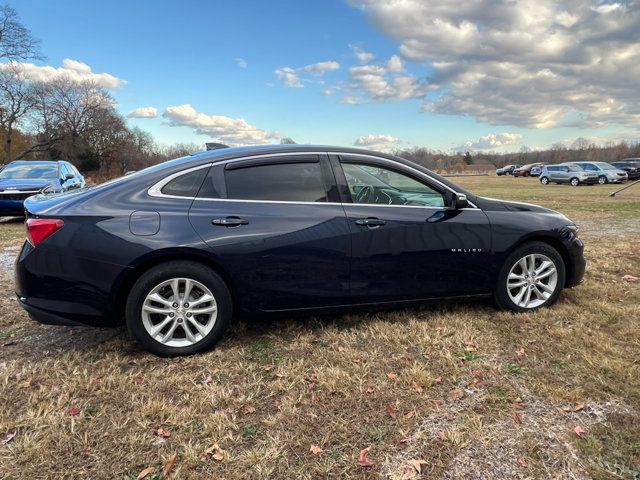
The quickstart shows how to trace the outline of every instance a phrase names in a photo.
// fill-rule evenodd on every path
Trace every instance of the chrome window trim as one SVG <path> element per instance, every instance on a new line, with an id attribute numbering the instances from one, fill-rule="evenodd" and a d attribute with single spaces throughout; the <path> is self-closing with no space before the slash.
<path id="1" fill-rule="evenodd" d="M 348 203 L 326 202 L 319 202 L 260 200 L 227 199 L 215 198 L 203 198 L 180 196 L 163 194 L 161 191 L 164 186 L 172 180 L 180 176 L 202 168 L 208 168 L 214 165 L 223 165 L 230 162 L 263 158 L 287 156 L 320 155 L 335 155 L 356 156 L 363 157 L 385 162 L 390 162 L 399 166 L 400 169 L 404 168 L 426 177 L 437 184 L 455 194 L 459 193 L 443 183 L 425 173 L 410 166 L 402 164 L 394 160 L 367 154 L 344 152 L 331 152 L 304 151 L 300 152 L 290 152 L 262 154 L 228 159 L 217 162 L 212 162 L 194 167 L 174 173 L 163 179 L 152 186 L 147 190 L 147 194 L 153 197 L 193 200 L 231 202 L 254 203 L 288 204 L 333 205 L 350 205 L 364 207 L 370 207 L 374 206 L 378 207 L 425 208 L 431 209 L 446 210 L 446 207 L 403 205 L 364 204 Z M 482 211 L 469 200 L 470 208 L 464 208 L 460 210 L 471 210 Z"/>
<path id="2" fill-rule="evenodd" d="M 12 190 L 8 189 L 10 190 L 5 190 L 0 192 L 0 195 L 6 195 L 27 194 L 31 194 L 40 193 L 42 189 L 38 190 L 27 191 L 23 190 Z"/>

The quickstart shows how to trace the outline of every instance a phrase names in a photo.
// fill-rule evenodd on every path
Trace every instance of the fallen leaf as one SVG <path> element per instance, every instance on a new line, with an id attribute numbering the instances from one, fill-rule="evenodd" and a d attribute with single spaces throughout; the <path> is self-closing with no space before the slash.
<path id="1" fill-rule="evenodd" d="M 438 377 L 433 380 L 434 385 L 435 384 L 441 384 L 442 382 L 442 377 Z"/>
<path id="2" fill-rule="evenodd" d="M 515 351 L 516 355 L 519 358 L 523 358 L 521 357 L 525 356 L 525 352 L 524 348 L 520 348 L 520 349 Z"/>
<path id="3" fill-rule="evenodd" d="M 410 465 L 419 473 L 421 473 L 422 464 L 423 465 L 427 465 L 425 464 L 429 463 L 423 460 L 417 460 L 413 459 L 406 462 Z"/>
<path id="4" fill-rule="evenodd" d="M 255 413 L 256 409 L 255 408 L 251 406 L 246 405 L 242 407 L 241 406 L 240 412 L 245 415 Z"/>
<path id="5" fill-rule="evenodd" d="M 167 461 L 164 465 L 163 472 L 163 473 L 165 477 L 169 477 L 170 474 L 176 462 L 177 458 L 177 453 L 174 453 Z"/>
<path id="6" fill-rule="evenodd" d="M 634 282 L 638 281 L 638 277 L 628 274 L 622 277 L 623 280 L 630 282 Z"/>
<path id="7" fill-rule="evenodd" d="M 374 391 L 375 390 L 371 387 L 369 387 L 366 391 L 367 394 L 372 394 Z"/>
<path id="8" fill-rule="evenodd" d="M 168 431 L 160 427 L 156 431 L 156 435 L 163 438 L 169 438 L 171 435 L 172 434 Z"/>
<path id="9" fill-rule="evenodd" d="M 71 408 L 68 412 L 69 415 L 74 416 L 78 415 L 81 413 L 81 409 L 79 408 Z"/>
<path id="10" fill-rule="evenodd" d="M 310 448 L 310 452 L 315 455 L 317 455 L 323 453 L 323 449 L 320 446 L 316 445 L 311 445 Z"/>
<path id="11" fill-rule="evenodd" d="M 415 392 L 419 393 L 421 393 L 423 392 L 423 388 L 415 382 L 413 382 L 412 384 L 412 388 Z"/>
<path id="12" fill-rule="evenodd" d="M 387 413 L 391 418 L 395 419 L 397 415 L 397 410 L 395 406 L 391 404 L 388 404 L 385 406 L 385 410 Z"/>
<path id="13" fill-rule="evenodd" d="M 456 388 L 449 392 L 449 399 L 452 400 L 460 400 L 464 398 L 465 394 L 464 390 L 460 388 Z"/>
<path id="14" fill-rule="evenodd" d="M 266 372 L 270 372 L 274 367 L 274 365 L 267 365 L 264 367 L 264 371 Z"/>
<path id="15" fill-rule="evenodd" d="M 472 372 L 473 377 L 475 377 L 479 379 L 482 379 L 483 377 L 483 372 L 479 369 L 477 369 Z"/>
<path id="16" fill-rule="evenodd" d="M 393 379 L 397 378 L 398 376 L 399 375 L 395 372 L 391 371 L 386 374 L 388 378 Z"/>
<path id="17" fill-rule="evenodd" d="M 204 375 L 203 384 L 208 385 L 212 384 L 213 382 L 212 376 L 209 374 Z"/>
<path id="18" fill-rule="evenodd" d="M 437 436 L 439 440 L 444 441 L 448 440 L 448 432 L 444 431 L 438 431 L 436 435 Z"/>
<path id="19" fill-rule="evenodd" d="M 516 461 L 518 465 L 519 465 L 523 468 L 527 468 L 528 464 L 527 463 L 523 458 L 519 457 Z"/>
<path id="20" fill-rule="evenodd" d="M 368 447 L 362 450 L 361 450 L 358 456 L 358 464 L 363 467 L 371 467 L 376 463 L 368 457 L 370 449 L 370 447 Z"/>
<path id="21" fill-rule="evenodd" d="M 416 478 L 416 473 L 413 467 L 405 467 L 403 470 L 403 474 L 401 478 L 403 480 L 407 480 L 411 479 Z"/>
<path id="22" fill-rule="evenodd" d="M 521 416 L 518 412 L 514 412 L 514 420 L 516 424 L 522 424 L 522 420 Z"/>
<path id="23" fill-rule="evenodd" d="M 576 426 L 574 430 L 577 436 L 581 437 L 583 436 L 588 432 L 580 426 Z"/>
<path id="24" fill-rule="evenodd" d="M 415 414 L 415 409 L 404 414 L 404 417 L 408 419 L 413 417 Z"/>
<path id="25" fill-rule="evenodd" d="M 274 402 L 274 405 L 276 409 L 280 410 L 281 408 L 281 401 L 276 399 Z"/>
<path id="26" fill-rule="evenodd" d="M 32 379 L 30 376 L 29 378 L 18 386 L 21 388 L 30 388 L 32 385 Z"/>
<path id="27" fill-rule="evenodd" d="M 155 473 L 155 467 L 151 466 L 146 468 L 139 473 L 137 477 L 137 480 L 141 480 L 150 475 L 154 473 Z"/>
<path id="28" fill-rule="evenodd" d="M 143 378 L 141 374 L 139 374 L 135 377 L 134 381 L 136 385 L 139 385 L 143 383 Z"/>
<path id="29" fill-rule="evenodd" d="M 403 445 L 407 443 L 408 443 L 409 439 L 405 437 L 400 439 L 397 442 L 397 444 Z"/>
<path id="30" fill-rule="evenodd" d="M 7 433 L 0 442 L 0 444 L 5 445 L 9 443 L 16 437 L 17 433 L 17 431 L 15 431 L 13 432 Z"/>
<path id="31" fill-rule="evenodd" d="M 212 455 L 213 458 L 217 461 L 221 461 L 223 460 L 225 455 L 225 451 L 219 447 L 219 446 L 216 442 L 215 444 L 211 446 L 205 450 L 205 455 Z"/>

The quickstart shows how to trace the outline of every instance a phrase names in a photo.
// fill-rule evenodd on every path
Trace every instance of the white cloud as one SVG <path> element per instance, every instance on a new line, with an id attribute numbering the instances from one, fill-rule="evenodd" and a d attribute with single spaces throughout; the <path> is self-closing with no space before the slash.
<path id="1" fill-rule="evenodd" d="M 235 119 L 224 116 L 210 115 L 199 112 L 189 104 L 167 107 L 163 115 L 168 121 L 170 126 L 184 126 L 193 128 L 197 134 L 209 136 L 211 140 L 215 140 L 230 145 L 246 145 L 263 144 L 277 142 L 282 136 L 276 133 L 266 131 L 249 124 L 243 118 Z"/>
<path id="2" fill-rule="evenodd" d="M 640 97 L 637 93 L 637 79 L 640 75 L 640 1 L 552 0 L 477 0 L 466 2 L 447 0 L 348 0 L 351 4 L 361 8 L 382 31 L 399 42 L 399 50 L 403 59 L 424 64 L 433 72 L 426 79 L 415 83 L 428 85 L 429 97 L 423 109 L 435 113 L 471 116 L 481 121 L 495 124 L 543 128 L 557 126 L 597 126 L 615 124 L 636 127 L 640 122 Z M 379 101 L 399 96 L 378 95 Z"/>
<path id="3" fill-rule="evenodd" d="M 398 56 L 394 55 L 383 65 L 366 65 L 354 66 L 349 69 L 350 79 L 350 89 L 359 95 L 348 95 L 341 99 L 343 103 L 351 104 L 364 103 L 368 101 L 379 102 L 389 100 L 403 100 L 411 98 L 422 98 L 430 88 L 428 84 L 419 81 L 412 75 L 405 73 L 403 61 Z"/>
<path id="4" fill-rule="evenodd" d="M 239 57 L 235 59 L 236 63 L 239 67 L 244 69 L 247 68 L 248 64 L 246 60 L 242 58 Z"/>
<path id="5" fill-rule="evenodd" d="M 504 132 L 506 133 L 491 134 L 481 137 L 475 141 L 468 141 L 455 149 L 456 151 L 471 150 L 495 150 L 507 146 L 511 146 L 519 143 L 522 138 L 522 134 Z"/>
<path id="6" fill-rule="evenodd" d="M 9 68 L 13 68 L 17 65 L 27 76 L 35 81 L 43 82 L 47 82 L 63 78 L 69 78 L 76 81 L 92 81 L 102 88 L 113 90 L 117 89 L 126 84 L 126 81 L 107 73 L 95 73 L 88 64 L 76 60 L 68 59 L 63 59 L 62 67 L 44 66 L 40 66 L 30 63 L 21 63 L 13 62 L 0 64 L 0 70 L 5 70 Z"/>
<path id="7" fill-rule="evenodd" d="M 283 67 L 274 71 L 279 80 L 286 86 L 292 88 L 303 88 L 304 86 L 301 81 L 299 77 L 294 69 L 289 67 Z"/>
<path id="8" fill-rule="evenodd" d="M 307 65 L 299 68 L 286 67 L 282 67 L 276 70 L 275 73 L 279 80 L 286 86 L 292 88 L 303 88 L 304 86 L 300 77 L 300 73 L 307 73 L 311 75 L 319 77 L 329 72 L 337 70 L 340 68 L 340 64 L 335 61 L 331 60 Z"/>
<path id="9" fill-rule="evenodd" d="M 158 109 L 154 107 L 139 107 L 130 112 L 126 117 L 133 118 L 156 118 L 158 115 Z"/>
<path id="10" fill-rule="evenodd" d="M 354 146 L 375 150 L 385 150 L 397 145 L 401 141 L 397 138 L 389 135 L 380 135 L 371 134 L 367 135 L 364 135 L 357 138 L 354 143 Z"/>
<path id="11" fill-rule="evenodd" d="M 375 57 L 374 53 L 367 52 L 357 45 L 349 44 L 349 48 L 351 49 L 358 60 L 362 64 L 366 64 L 372 61 Z"/>

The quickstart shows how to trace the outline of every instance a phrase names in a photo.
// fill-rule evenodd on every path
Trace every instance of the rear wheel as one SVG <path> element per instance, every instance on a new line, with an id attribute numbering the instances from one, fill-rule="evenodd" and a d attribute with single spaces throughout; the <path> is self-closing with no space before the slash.
<path id="1" fill-rule="evenodd" d="M 177 261 L 161 264 L 144 273 L 134 285 L 128 297 L 126 308 L 126 320 L 128 328 L 139 343 L 149 352 L 162 356 L 172 356 L 187 355 L 209 349 L 221 338 L 230 322 L 232 311 L 231 296 L 225 283 L 210 267 L 194 262 Z"/>
<path id="2" fill-rule="evenodd" d="M 556 302 L 565 282 L 565 266 L 561 256 L 555 249 L 548 244 L 541 242 L 531 242 L 520 247 L 507 258 L 500 272 L 494 296 L 497 304 L 503 309 L 519 312 L 525 312 L 549 306 Z"/>
<path id="3" fill-rule="evenodd" d="M 599 176 L 598 179 L 598 183 L 602 185 L 602 184 L 606 184 L 608 182 L 606 177 L 604 176 Z"/>
<path id="4" fill-rule="evenodd" d="M 542 177 L 541 176 L 540 181 L 543 185 L 548 185 L 549 183 L 549 179 L 546 177 Z"/>
<path id="5" fill-rule="evenodd" d="M 578 178 L 574 177 L 575 178 L 571 178 L 570 183 L 573 186 L 578 186 L 579 184 L 580 183 Z"/>

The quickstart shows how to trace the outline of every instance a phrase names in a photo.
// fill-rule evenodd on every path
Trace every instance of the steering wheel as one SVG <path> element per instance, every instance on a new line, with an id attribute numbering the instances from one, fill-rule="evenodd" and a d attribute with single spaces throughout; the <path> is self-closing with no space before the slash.
<path id="1" fill-rule="evenodd" d="M 372 186 L 363 186 L 360 190 L 356 196 L 356 203 L 371 203 L 374 191 Z"/>

